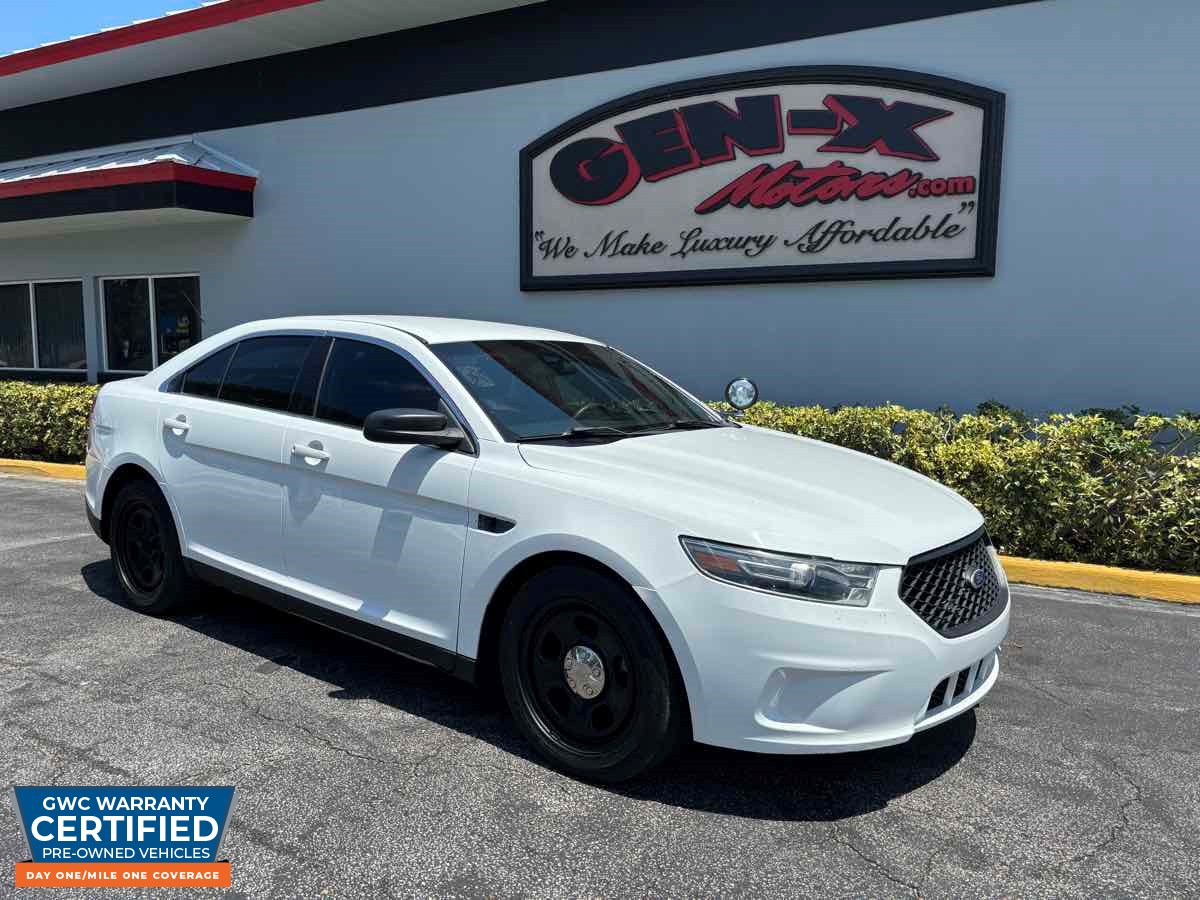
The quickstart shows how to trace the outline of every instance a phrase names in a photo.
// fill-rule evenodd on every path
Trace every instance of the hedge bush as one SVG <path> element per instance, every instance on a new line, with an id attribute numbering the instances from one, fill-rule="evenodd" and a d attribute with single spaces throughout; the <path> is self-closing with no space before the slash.
<path id="1" fill-rule="evenodd" d="M 56 462 L 82 462 L 86 450 L 88 416 L 97 388 L 89 385 L 67 384 L 32 384 L 21 382 L 0 382 L 0 458 L 37 459 Z"/>
<path id="2" fill-rule="evenodd" d="M 1084 562 L 1194 574 L 1200 573 L 1200 416 L 1136 415 L 1127 420 L 1098 411 L 1085 415 L 1054 415 L 1040 422 L 997 404 L 985 404 L 977 414 L 913 410 L 894 405 L 871 408 L 787 407 L 762 402 L 748 411 L 743 421 L 837 444 L 907 466 L 958 491 L 980 509 L 1001 552 L 1033 558 Z"/>
<path id="3" fill-rule="evenodd" d="M 1034 419 L 996 403 L 983 404 L 976 414 L 915 410 L 897 406 L 824 408 L 819 406 L 789 407 L 763 402 L 749 410 L 743 421 L 837 444 L 907 466 L 960 492 L 984 513 L 990 532 L 1002 551 L 1013 555 L 1200 574 L 1200 415 L 1162 416 L 1137 414 L 1129 409 Z M 0 381 L 0 457 L 80 462 L 85 452 L 87 415 L 97 388 L 83 385 L 37 385 Z"/>

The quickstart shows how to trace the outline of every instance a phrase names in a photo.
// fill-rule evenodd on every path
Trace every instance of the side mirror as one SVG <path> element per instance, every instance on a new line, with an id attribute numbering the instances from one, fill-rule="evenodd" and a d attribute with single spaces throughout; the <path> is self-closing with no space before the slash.
<path id="1" fill-rule="evenodd" d="M 373 442 L 391 444 L 414 444 L 450 449 L 459 447 L 466 435 L 458 428 L 448 424 L 448 417 L 442 413 L 420 409 L 400 408 L 380 410 L 368 415 L 364 423 L 363 434 L 366 439 Z"/>

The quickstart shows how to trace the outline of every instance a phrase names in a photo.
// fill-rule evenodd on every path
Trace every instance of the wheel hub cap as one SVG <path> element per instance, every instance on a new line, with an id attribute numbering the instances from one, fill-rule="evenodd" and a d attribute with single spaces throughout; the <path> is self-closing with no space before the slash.
<path id="1" fill-rule="evenodd" d="M 590 648 L 582 645 L 577 645 L 568 650 L 563 661 L 563 671 L 566 682 L 571 691 L 578 696 L 588 700 L 596 698 L 603 691 L 605 684 L 605 669 L 600 656 Z"/>

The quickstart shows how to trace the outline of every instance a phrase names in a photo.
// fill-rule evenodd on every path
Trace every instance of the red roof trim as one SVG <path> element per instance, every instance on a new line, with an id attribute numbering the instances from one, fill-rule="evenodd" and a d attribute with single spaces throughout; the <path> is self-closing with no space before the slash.
<path id="1" fill-rule="evenodd" d="M 227 0 L 225 2 L 73 39 L 0 57 L 0 77 L 61 63 L 135 45 L 185 34 L 314 3 L 322 0 Z"/>
<path id="2" fill-rule="evenodd" d="M 0 200 L 18 197 L 40 195 L 75 190 L 81 190 L 131 184 L 178 181 L 252 192 L 258 180 L 254 177 L 217 171 L 173 162 L 159 162 L 150 164 L 34 178 L 0 185 Z"/>

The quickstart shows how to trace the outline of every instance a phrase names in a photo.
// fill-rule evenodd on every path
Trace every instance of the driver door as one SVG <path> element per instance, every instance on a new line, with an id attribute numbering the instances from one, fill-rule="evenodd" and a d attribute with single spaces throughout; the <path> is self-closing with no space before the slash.
<path id="1" fill-rule="evenodd" d="M 476 458 L 472 453 L 423 446 L 372 443 L 362 435 L 365 416 L 380 409 L 404 407 L 446 411 L 438 392 L 409 358 L 391 347 L 367 340 L 336 337 L 330 350 L 312 420 L 294 421 L 285 434 L 284 551 L 286 569 L 294 590 L 313 602 L 369 623 L 448 650 L 456 649 L 461 577 L 468 521 L 467 490 Z"/>

